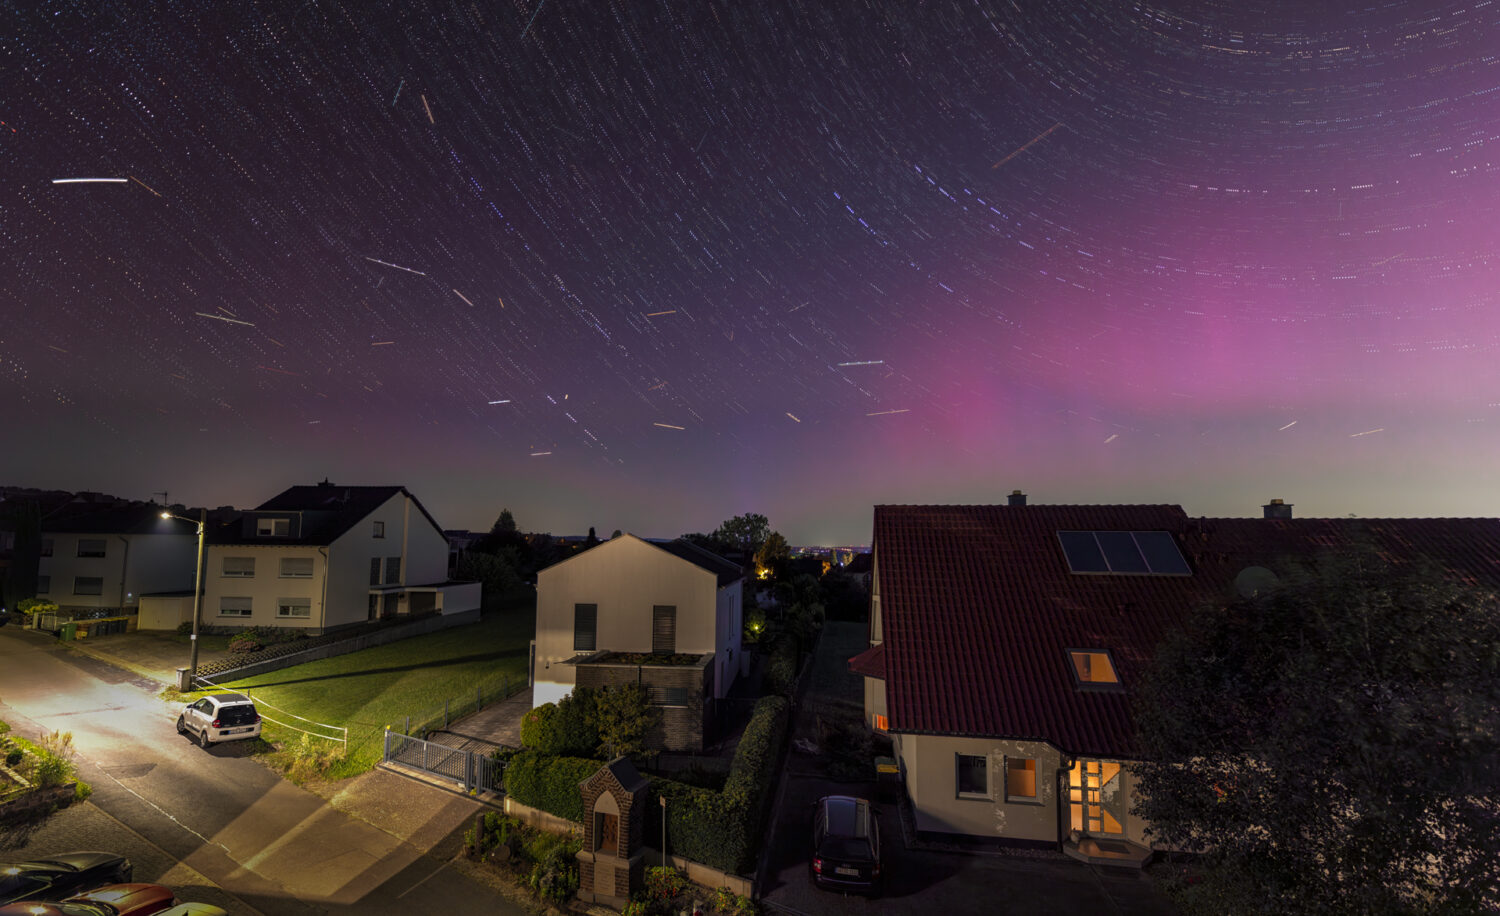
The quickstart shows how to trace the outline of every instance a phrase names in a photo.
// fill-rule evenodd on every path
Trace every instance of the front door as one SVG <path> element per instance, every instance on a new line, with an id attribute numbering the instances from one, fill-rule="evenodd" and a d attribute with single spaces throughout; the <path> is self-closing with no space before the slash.
<path id="1" fill-rule="evenodd" d="M 1125 833 L 1126 804 L 1122 766 L 1117 763 L 1095 759 L 1080 759 L 1070 771 L 1068 789 L 1072 828 L 1088 835 L 1105 836 L 1121 836 Z"/>

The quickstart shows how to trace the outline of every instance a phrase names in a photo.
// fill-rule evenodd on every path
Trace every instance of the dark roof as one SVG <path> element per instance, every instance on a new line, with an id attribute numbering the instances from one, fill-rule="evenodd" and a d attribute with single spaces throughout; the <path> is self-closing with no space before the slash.
<path id="1" fill-rule="evenodd" d="M 1367 539 L 1393 562 L 1426 556 L 1471 581 L 1500 584 L 1500 519 L 1190 519 L 1178 506 L 876 506 L 874 528 L 890 731 L 1045 740 L 1069 753 L 1132 757 L 1128 693 L 1076 689 L 1067 649 L 1108 649 L 1125 690 L 1136 681 L 1163 635 L 1205 602 L 1229 599 L 1236 575 L 1250 565 L 1280 568 L 1283 561 Z M 1191 576 L 1139 575 L 1081 575 L 1071 573 L 1057 537 L 1058 530 L 1169 531 L 1194 572 Z"/>
<path id="2" fill-rule="evenodd" d="M 869 648 L 848 660 L 848 667 L 851 672 L 858 675 L 884 680 L 886 676 L 885 655 L 885 646 L 881 644 Z"/>
<path id="3" fill-rule="evenodd" d="M 443 530 L 417 499 L 403 486 L 342 486 L 321 484 L 309 486 L 293 486 L 255 508 L 217 526 L 209 533 L 208 540 L 214 544 L 240 544 L 269 546 L 308 545 L 327 546 L 358 524 L 391 498 L 404 492 L 440 536 Z M 301 514 L 301 529 L 296 536 L 269 538 L 256 536 L 254 518 L 279 514 Z"/>
<path id="4" fill-rule="evenodd" d="M 64 505 L 41 521 L 42 533 L 115 534 L 143 534 L 196 535 L 196 523 L 187 521 L 160 518 L 163 506 L 147 503 L 123 503 L 101 504 L 79 502 Z M 174 514 L 190 517 L 187 510 L 174 510 Z"/>
<path id="5" fill-rule="evenodd" d="M 744 573 L 741 567 L 719 556 L 684 539 L 679 538 L 668 542 L 648 541 L 654 545 L 684 560 L 716 574 L 718 587 L 723 587 L 743 578 Z"/>
<path id="6" fill-rule="evenodd" d="M 635 793 L 640 791 L 646 787 L 647 780 L 642 776 L 629 758 L 625 756 L 619 756 L 607 764 L 608 769 L 617 780 L 625 791 Z"/>

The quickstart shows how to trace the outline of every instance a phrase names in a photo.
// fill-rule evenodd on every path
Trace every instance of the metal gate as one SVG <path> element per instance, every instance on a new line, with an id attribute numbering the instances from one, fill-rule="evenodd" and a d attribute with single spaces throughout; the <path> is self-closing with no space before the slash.
<path id="1" fill-rule="evenodd" d="M 467 791 L 501 791 L 503 787 L 503 765 L 483 753 L 451 747 L 388 730 L 384 734 L 384 760 L 457 782 Z"/>

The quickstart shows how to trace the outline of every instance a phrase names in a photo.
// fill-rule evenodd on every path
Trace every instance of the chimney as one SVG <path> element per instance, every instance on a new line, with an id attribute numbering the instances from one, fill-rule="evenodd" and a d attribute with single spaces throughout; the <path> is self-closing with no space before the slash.
<path id="1" fill-rule="evenodd" d="M 1008 498 L 1008 506 L 1024 506 L 1027 504 L 1026 495 L 1021 490 L 1017 489 L 1012 491 Z"/>
<path id="2" fill-rule="evenodd" d="M 1293 504 L 1286 504 L 1283 499 L 1276 498 L 1271 500 L 1263 507 L 1264 519 L 1291 519 Z"/>

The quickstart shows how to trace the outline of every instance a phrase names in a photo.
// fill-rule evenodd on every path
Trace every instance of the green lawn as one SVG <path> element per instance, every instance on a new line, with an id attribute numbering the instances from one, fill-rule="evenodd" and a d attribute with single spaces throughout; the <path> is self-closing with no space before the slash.
<path id="1" fill-rule="evenodd" d="M 482 690 L 486 704 L 526 685 L 529 642 L 535 629 L 534 603 L 485 613 L 481 621 L 344 655 L 294 666 L 221 685 L 248 692 L 263 705 L 262 714 L 297 726 L 306 726 L 271 706 L 307 719 L 348 728 L 348 756 L 327 773 L 333 779 L 365 772 L 381 760 L 385 726 L 400 730 L 409 715 L 414 734 L 424 724 L 423 717 L 436 715 L 440 727 L 444 701 L 451 701 L 454 711 L 473 709 L 477 689 Z M 266 720 L 263 733 L 267 740 L 291 745 L 303 735 Z"/>

